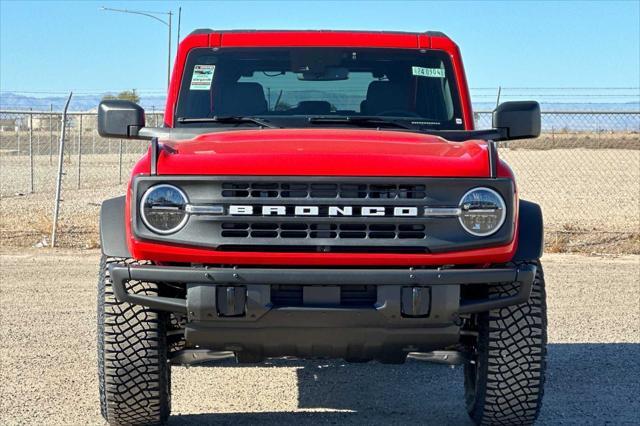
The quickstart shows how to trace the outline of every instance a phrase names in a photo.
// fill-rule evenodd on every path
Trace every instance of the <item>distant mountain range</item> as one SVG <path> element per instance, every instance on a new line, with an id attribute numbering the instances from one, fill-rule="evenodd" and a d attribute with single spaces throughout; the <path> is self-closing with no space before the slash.
<path id="1" fill-rule="evenodd" d="M 67 97 L 63 95 L 59 95 L 43 97 L 30 96 L 11 92 L 0 92 L 0 109 L 5 110 L 27 110 L 32 109 L 38 111 L 47 111 L 52 107 L 54 111 L 61 111 L 64 107 Z M 105 94 L 74 94 L 70 103 L 69 111 L 88 111 L 95 110 Z M 150 110 L 154 109 L 158 111 L 164 109 L 165 99 L 165 95 L 146 95 L 142 94 L 140 103 L 143 108 Z"/>
<path id="2" fill-rule="evenodd" d="M 46 111 L 53 107 L 53 111 L 62 111 L 67 96 L 61 95 L 49 96 L 45 97 L 33 96 L 11 92 L 0 92 L 0 110 L 25 110 Z M 638 111 L 640 107 L 639 102 L 613 102 L 609 103 L 567 102 L 560 103 L 556 102 L 547 102 L 541 101 L 542 111 L 601 111 L 605 110 L 616 111 Z M 74 94 L 69 107 L 69 111 L 90 111 L 96 109 L 104 94 Z M 165 95 L 154 95 L 142 93 L 140 103 L 142 107 L 149 111 L 155 110 L 160 111 L 164 110 L 165 100 Z M 491 111 L 495 106 L 495 102 L 474 102 L 474 110 L 479 111 Z M 502 101 L 512 100 L 506 97 Z"/>

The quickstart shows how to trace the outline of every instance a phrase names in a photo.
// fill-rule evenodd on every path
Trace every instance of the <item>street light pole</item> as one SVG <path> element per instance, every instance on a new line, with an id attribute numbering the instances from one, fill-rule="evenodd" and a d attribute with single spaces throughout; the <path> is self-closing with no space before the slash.
<path id="1" fill-rule="evenodd" d="M 172 13 L 170 10 L 168 13 L 169 18 L 168 21 L 168 47 L 167 78 L 167 91 L 168 91 L 170 83 L 171 65 L 171 52 L 172 20 Z"/>
<path id="2" fill-rule="evenodd" d="M 167 91 L 170 83 L 171 67 L 171 39 L 172 19 L 173 11 L 164 12 L 144 11 L 124 9 L 120 9 L 104 7 L 101 7 L 101 10 L 105 11 L 126 13 L 146 16 L 155 20 L 163 24 L 168 27 L 168 52 L 167 75 Z M 155 15 L 168 15 L 168 20 L 164 20 Z"/>
<path id="3" fill-rule="evenodd" d="M 180 40 L 181 19 L 181 7 L 178 8 L 177 28 L 177 44 L 175 45 L 179 46 Z"/>

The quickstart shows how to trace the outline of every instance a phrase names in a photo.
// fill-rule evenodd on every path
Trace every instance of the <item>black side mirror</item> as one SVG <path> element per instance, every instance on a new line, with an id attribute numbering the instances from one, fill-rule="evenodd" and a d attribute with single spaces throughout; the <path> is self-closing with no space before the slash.
<path id="1" fill-rule="evenodd" d="M 122 100 L 105 100 L 100 103 L 98 109 L 98 132 L 101 137 L 114 138 L 123 138 L 136 139 L 140 130 L 145 126 L 145 116 L 144 109 L 135 103 L 130 101 Z"/>
<path id="2" fill-rule="evenodd" d="M 529 138 L 535 138 L 539 136 L 541 131 L 541 116 L 539 103 L 535 101 L 512 101 L 500 104 L 493 112 L 492 122 L 494 128 L 501 130 L 504 134 L 503 140 L 509 140 Z"/>

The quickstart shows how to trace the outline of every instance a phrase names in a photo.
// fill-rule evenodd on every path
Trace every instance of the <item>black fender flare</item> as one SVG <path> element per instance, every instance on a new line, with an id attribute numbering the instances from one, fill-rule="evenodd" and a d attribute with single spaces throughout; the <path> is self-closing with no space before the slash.
<path id="1" fill-rule="evenodd" d="M 539 259 L 543 255 L 544 242 L 543 219 L 541 207 L 538 204 L 524 200 L 519 200 L 518 237 L 518 244 L 516 252 L 512 260 L 515 261 L 530 261 Z"/>
<path id="2" fill-rule="evenodd" d="M 112 257 L 131 258 L 127 243 L 125 221 L 125 196 L 118 197 L 106 200 L 102 204 L 100 214 L 100 238 L 102 253 L 107 256 Z"/>

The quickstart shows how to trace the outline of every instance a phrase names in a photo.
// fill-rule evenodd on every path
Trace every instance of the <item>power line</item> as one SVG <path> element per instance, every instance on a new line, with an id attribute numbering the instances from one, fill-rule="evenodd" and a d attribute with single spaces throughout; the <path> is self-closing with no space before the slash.
<path id="1" fill-rule="evenodd" d="M 558 90 L 560 91 L 571 90 L 640 90 L 640 87 L 502 87 L 503 90 Z M 56 91 L 20 90 L 2 89 L 0 92 L 27 93 L 56 94 L 68 94 L 68 91 Z M 116 89 L 112 88 L 110 89 L 87 89 L 78 91 L 74 91 L 74 93 L 89 93 L 89 94 L 127 90 L 131 88 L 121 89 L 123 88 Z M 137 91 L 154 92 L 165 92 L 165 89 L 159 88 L 136 88 Z M 490 90 L 494 91 L 498 88 L 497 87 L 473 87 L 469 90 Z"/>
<path id="2" fill-rule="evenodd" d="M 502 87 L 503 90 L 559 90 L 563 91 L 568 90 L 640 90 L 640 87 Z M 470 90 L 491 90 L 495 91 L 497 89 L 497 85 L 496 87 L 480 87 L 470 88 Z"/>
<path id="3" fill-rule="evenodd" d="M 63 95 L 68 95 L 69 91 L 37 91 L 29 90 L 31 91 L 15 90 L 0 90 L 0 93 L 28 94 L 40 94 Z M 110 89 L 108 90 L 101 90 L 79 91 L 74 91 L 74 94 L 93 94 L 100 95 L 105 93 L 109 93 L 120 92 L 124 90 L 132 90 L 130 89 Z M 163 89 L 136 89 L 136 92 L 141 93 L 149 93 L 164 94 L 167 92 Z"/>

